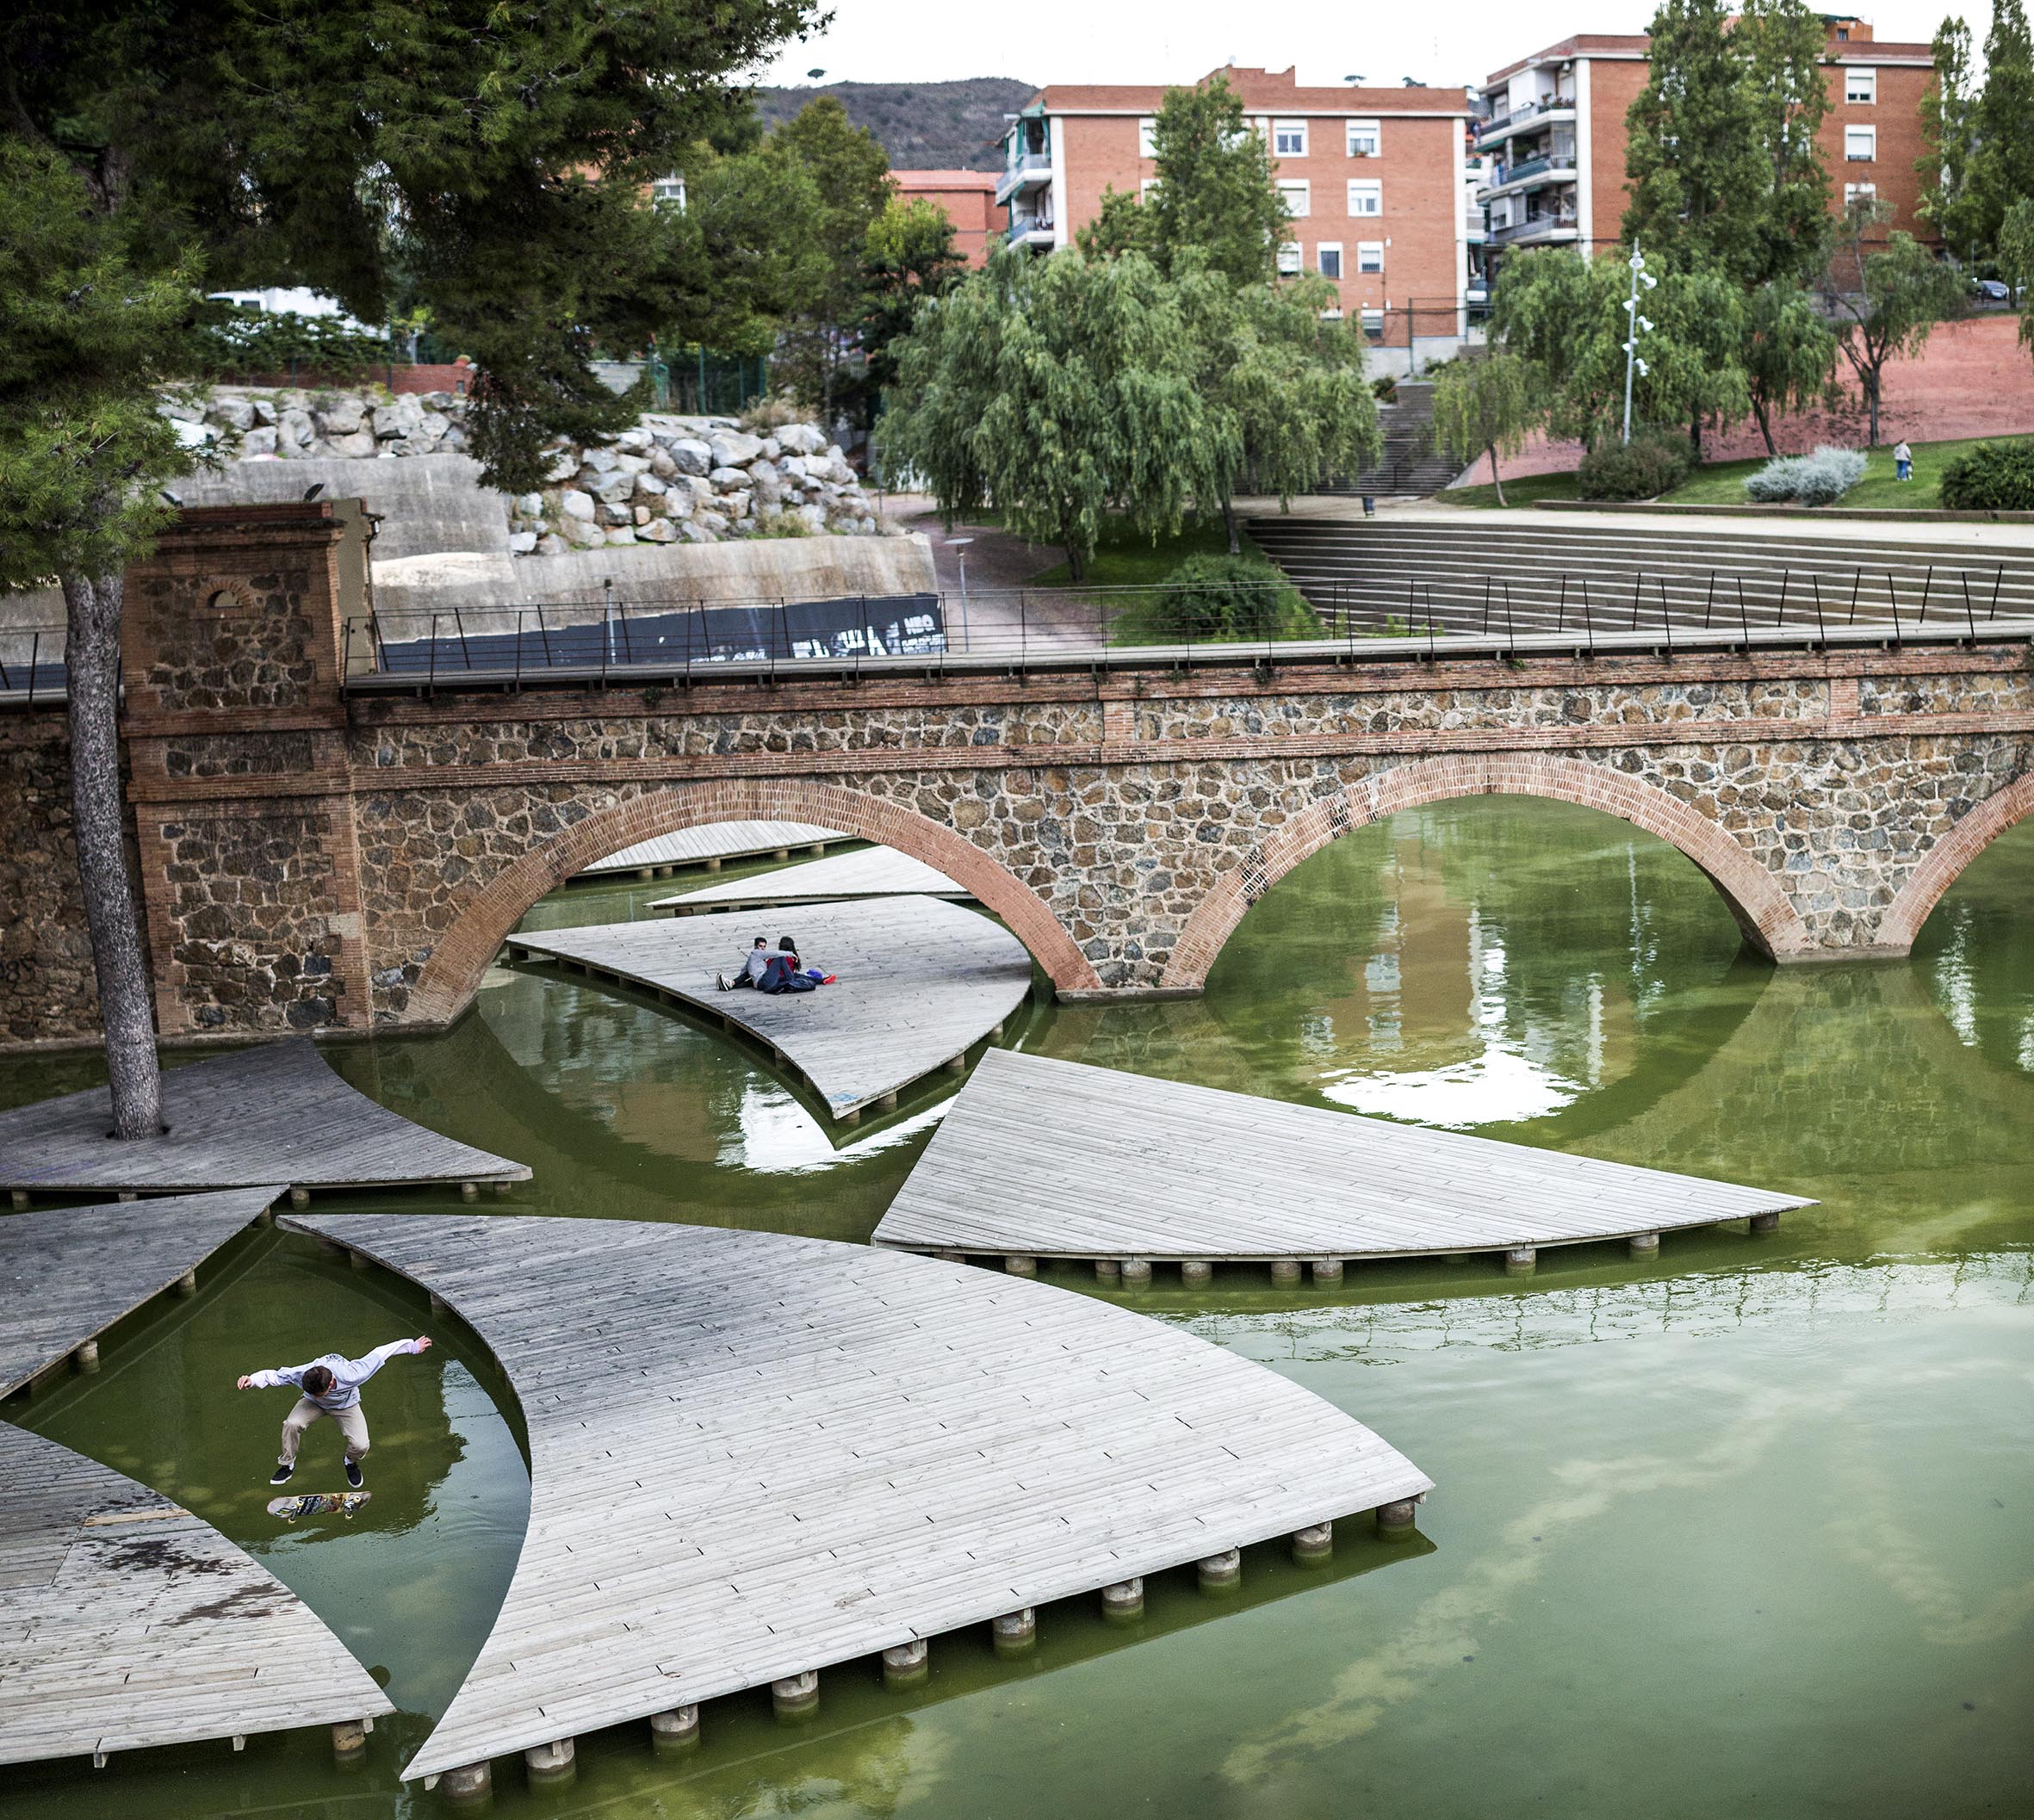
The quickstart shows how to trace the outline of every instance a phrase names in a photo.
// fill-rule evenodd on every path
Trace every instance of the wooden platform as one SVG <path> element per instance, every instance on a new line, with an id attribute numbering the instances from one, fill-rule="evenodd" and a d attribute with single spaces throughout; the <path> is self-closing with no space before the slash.
<path id="1" fill-rule="evenodd" d="M 984 1056 L 874 1233 L 875 1244 L 911 1249 L 1008 1256 L 1174 1261 L 1330 1260 L 1472 1252 L 1508 1252 L 1647 1235 L 1814 1204 L 1795 1196 L 1211 1089 L 1023 1054 L 994 1051 Z"/>
<path id="2" fill-rule="evenodd" d="M 109 1138 L 110 1096 L 103 1086 L 0 1112 L 0 1188 L 26 1191 L 171 1193 L 277 1183 L 301 1189 L 516 1181 L 529 1179 L 528 1167 L 431 1132 L 356 1092 L 326 1065 L 309 1039 L 294 1039 L 164 1069 L 165 1136 L 157 1140 L 122 1143 Z"/>
<path id="3" fill-rule="evenodd" d="M 716 870 L 722 863 L 773 855 L 784 858 L 799 848 L 815 850 L 859 838 L 847 833 L 803 822 L 753 820 L 705 824 L 638 843 L 583 869 L 577 877 L 593 877 L 634 872 L 647 877 L 695 865 Z"/>
<path id="4" fill-rule="evenodd" d="M 155 1199 L 145 1210 L 120 1203 L 0 1216 L 0 1396 L 12 1391 L 86 1344 L 152 1297 L 189 1278 L 202 1262 L 260 1216 L 286 1189 L 265 1186 Z"/>
<path id="5" fill-rule="evenodd" d="M 770 1683 L 1423 1495 L 1431 1482 L 1374 1433 L 1287 1378 L 1179 1329 L 1096 1299 L 955 1264 L 784 1235 L 636 1222 L 463 1216 L 316 1215 L 282 1221 L 381 1261 L 441 1296 L 497 1355 L 527 1421 L 532 1485 L 527 1539 L 493 1631 L 438 1726 L 403 1773 L 412 1780 Z"/>
<path id="6" fill-rule="evenodd" d="M 766 907 L 875 897 L 916 895 L 951 900 L 967 900 L 971 895 L 954 881 L 923 862 L 890 848 L 874 846 L 772 870 L 766 874 L 702 888 L 653 901 L 650 907 L 679 916 L 720 909 Z"/>
<path id="7" fill-rule="evenodd" d="M 944 1065 L 958 1067 L 968 1048 L 992 1035 L 1024 1001 L 1033 982 L 1031 957 L 1014 936 L 985 916 L 933 899 L 912 897 L 807 906 L 765 928 L 748 912 L 513 934 L 505 945 L 517 959 L 550 958 L 587 974 L 641 987 L 669 1001 L 687 1005 L 753 1037 L 809 1084 L 835 1119 L 853 1120 Z M 801 944 L 801 958 L 839 975 L 837 983 L 809 994 L 768 995 L 750 990 L 717 991 L 716 971 L 733 978 L 756 934 L 775 940 L 788 932 Z"/>
<path id="8" fill-rule="evenodd" d="M 0 1422 L 0 1764 L 90 1755 L 370 1719 L 394 1708 L 331 1631 L 288 1588 L 208 1524 L 113 1470 L 12 1425 Z"/>

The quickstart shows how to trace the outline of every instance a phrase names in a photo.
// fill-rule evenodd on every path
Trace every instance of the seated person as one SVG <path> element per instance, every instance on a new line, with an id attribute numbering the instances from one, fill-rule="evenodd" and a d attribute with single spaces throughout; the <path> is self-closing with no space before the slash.
<path id="1" fill-rule="evenodd" d="M 735 980 L 730 983 L 722 974 L 716 974 L 716 983 L 720 990 L 755 987 L 768 966 L 771 956 L 767 949 L 766 938 L 757 937 Z"/>
<path id="2" fill-rule="evenodd" d="M 800 993 L 814 990 L 820 981 L 802 969 L 795 942 L 790 936 L 780 938 L 778 951 L 770 956 L 763 975 L 757 982 L 757 989 L 766 994 Z"/>

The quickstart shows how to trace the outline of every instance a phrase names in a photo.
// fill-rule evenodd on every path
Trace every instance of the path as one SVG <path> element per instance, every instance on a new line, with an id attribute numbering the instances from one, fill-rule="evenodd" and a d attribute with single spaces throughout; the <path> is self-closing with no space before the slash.
<path id="1" fill-rule="evenodd" d="M 670 1002 L 681 1003 L 753 1036 L 810 1085 L 834 1118 L 852 1121 L 942 1066 L 958 1067 L 969 1048 L 994 1034 L 1031 992 L 1033 961 L 1022 944 L 991 919 L 933 898 L 913 897 L 799 906 L 793 932 L 803 959 L 838 975 L 837 983 L 800 994 L 717 990 L 716 972 L 734 977 L 759 930 L 749 913 L 640 921 L 511 936 L 505 946 L 515 958 L 551 957 L 586 972 L 644 987 Z"/>
<path id="2" fill-rule="evenodd" d="M 525 1166 L 457 1142 L 406 1119 L 355 1091 L 328 1067 L 308 1038 L 253 1047 L 163 1071 L 164 1136 L 125 1143 L 109 1138 L 110 1102 L 107 1088 L 95 1088 L 0 1112 L 0 1187 L 17 1191 L 171 1193 L 283 1182 L 294 1189 L 510 1182 L 529 1179 Z"/>
<path id="3" fill-rule="evenodd" d="M 1813 1203 L 1789 1195 L 1016 1053 L 991 1050 L 951 1108 L 873 1235 L 877 1245 L 954 1253 L 1126 1260 L 1283 1261 L 1295 1281 L 1299 1260 L 1322 1260 L 1331 1280 L 1346 1260 L 1471 1252 L 1531 1253 L 1547 1247 L 1626 1237 L 1651 1251 L 1661 1231 L 1742 1217 L 1760 1221 Z"/>
<path id="4" fill-rule="evenodd" d="M 735 881 L 729 881 L 654 901 L 648 907 L 685 916 L 709 910 L 779 906 L 914 895 L 964 901 L 970 894 L 950 877 L 911 856 L 885 847 L 873 846 Z"/>
<path id="5" fill-rule="evenodd" d="M 697 1702 L 767 1684 L 802 1699 L 814 1671 L 1156 1573 L 1379 1507 L 1409 1507 L 1431 1482 L 1373 1433 L 1286 1377 L 1179 1329 L 1096 1299 L 936 1260 L 782 1235 L 635 1222 L 364 1215 L 288 1219 L 404 1273 L 449 1303 L 503 1363 L 527 1421 L 532 1485 L 527 1538 L 499 1619 L 463 1685 L 404 1775 L 424 1777 L 553 1745 L 593 1729 L 662 1713 L 697 1724 Z"/>

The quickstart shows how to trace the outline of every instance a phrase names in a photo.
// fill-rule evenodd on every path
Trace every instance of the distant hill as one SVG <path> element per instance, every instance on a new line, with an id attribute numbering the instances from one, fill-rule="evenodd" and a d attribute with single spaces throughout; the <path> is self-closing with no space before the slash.
<path id="1" fill-rule="evenodd" d="M 965 169 L 995 170 L 1001 164 L 997 145 L 1006 128 L 1005 115 L 1018 112 L 1038 90 L 1038 85 L 1009 78 L 988 77 L 915 84 L 839 83 L 820 87 L 758 90 L 757 106 L 766 129 L 791 116 L 818 95 L 836 96 L 856 125 L 869 129 L 884 146 L 894 168 L 901 170 Z"/>

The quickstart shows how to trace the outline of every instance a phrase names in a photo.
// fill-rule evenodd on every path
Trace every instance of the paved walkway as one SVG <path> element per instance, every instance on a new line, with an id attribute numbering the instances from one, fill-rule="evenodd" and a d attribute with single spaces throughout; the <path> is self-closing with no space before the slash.
<path id="1" fill-rule="evenodd" d="M 412 1780 L 816 1671 L 1165 1570 L 1424 1494 L 1429 1478 L 1362 1425 L 1279 1374 L 1175 1328 L 1106 1302 L 956 1264 L 776 1234 L 622 1221 L 371 1215 L 288 1219 L 402 1272 L 445 1300 L 501 1360 L 525 1413 L 531 1464 L 531 1506 L 524 1550 L 493 1631 L 450 1708 L 403 1774 Z"/>
<path id="2" fill-rule="evenodd" d="M 329 1068 L 307 1038 L 228 1053 L 163 1070 L 164 1134 L 158 1139 L 121 1142 L 109 1138 L 110 1094 L 102 1086 L 0 1112 L 0 1187 L 22 1191 L 172 1193 L 282 1182 L 301 1189 L 513 1181 L 529 1179 L 528 1167 L 438 1135 L 359 1094 Z"/>
<path id="3" fill-rule="evenodd" d="M 1813 1205 L 1798 1197 L 1012 1052 L 985 1055 L 876 1229 L 874 1243 L 918 1250 L 1017 1256 L 1148 1260 L 1329 1260 L 1473 1252 L 1510 1252 L 1640 1235 Z"/>
<path id="4" fill-rule="evenodd" d="M 143 1485 L 57 1444 L 0 1421 L 0 1764 L 121 1751 L 366 1720 L 393 1712 L 392 1704 L 328 1628 L 290 1590 L 209 1525 Z M 118 1795 L 109 1792 L 105 1812 L 121 1811 Z"/>
<path id="5" fill-rule="evenodd" d="M 512 935 L 505 946 L 516 958 L 554 957 L 586 972 L 639 986 L 754 1037 L 809 1084 L 834 1119 L 852 1121 L 943 1066 L 958 1066 L 969 1048 L 991 1036 L 1030 994 L 1033 967 L 1028 952 L 1002 925 L 972 911 L 924 895 L 798 906 L 792 930 L 802 959 L 838 976 L 835 984 L 797 994 L 717 990 L 716 972 L 733 977 L 757 933 L 778 940 L 784 929 L 762 929 L 751 912 L 677 918 Z"/>

